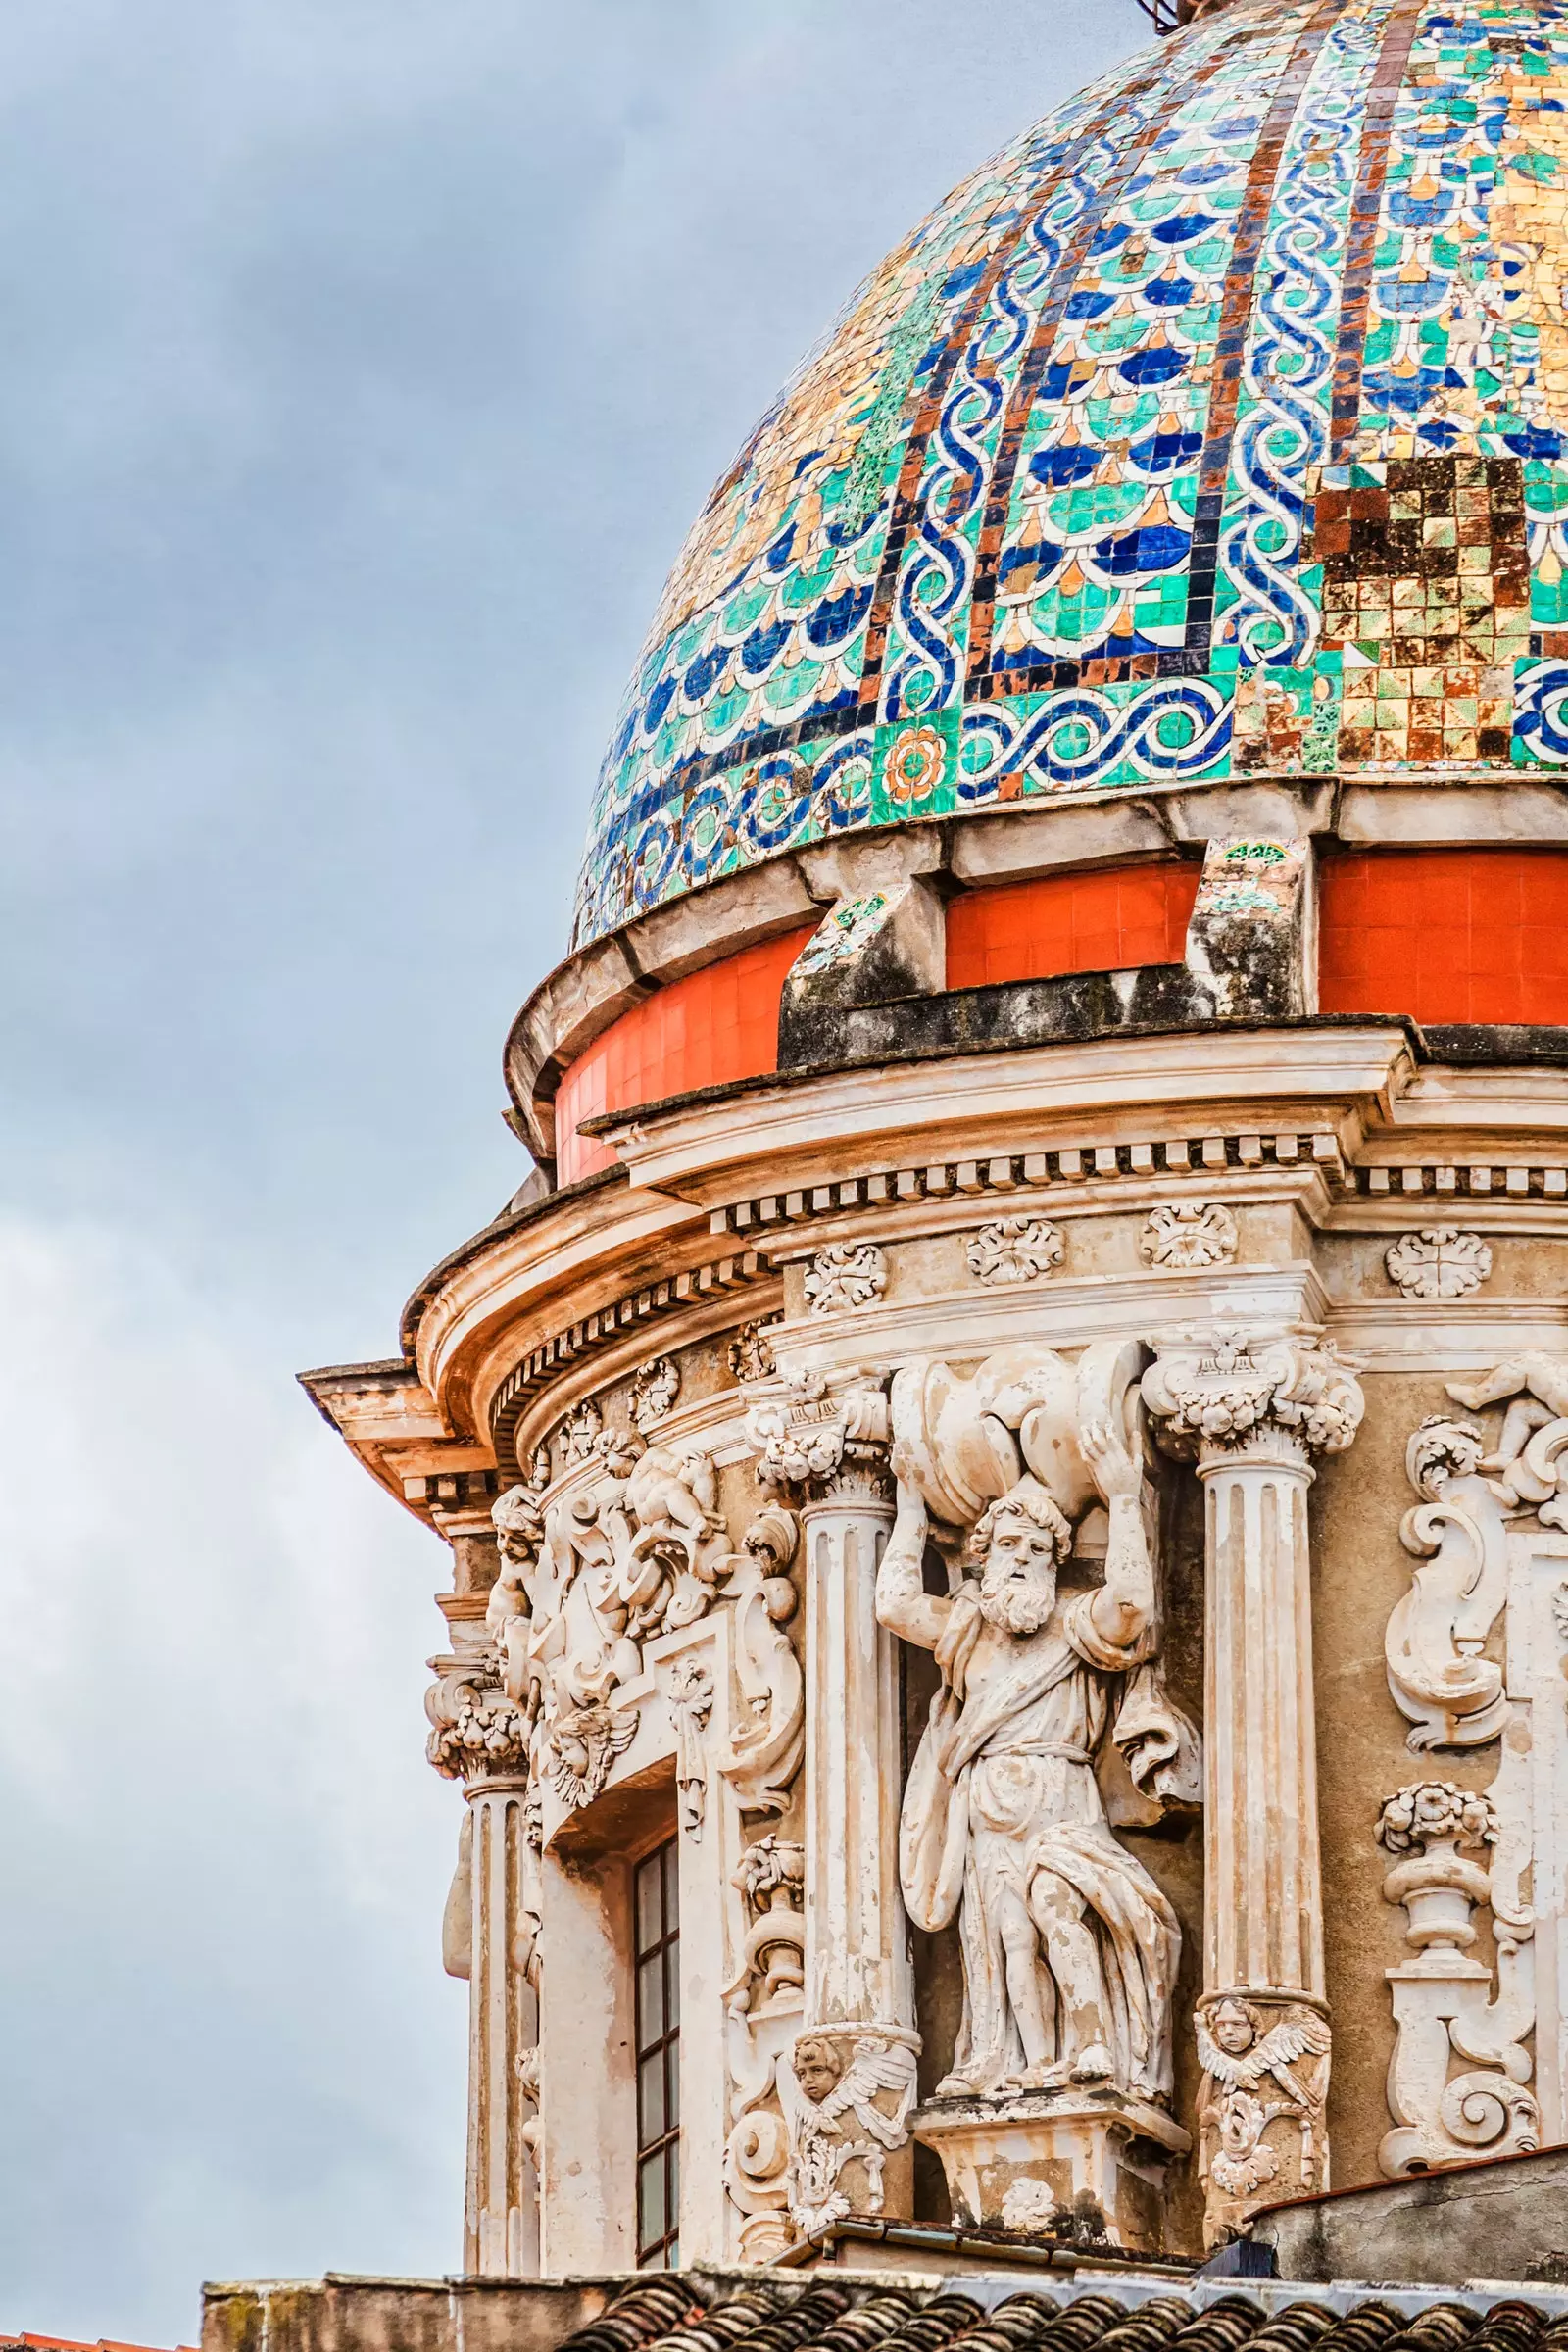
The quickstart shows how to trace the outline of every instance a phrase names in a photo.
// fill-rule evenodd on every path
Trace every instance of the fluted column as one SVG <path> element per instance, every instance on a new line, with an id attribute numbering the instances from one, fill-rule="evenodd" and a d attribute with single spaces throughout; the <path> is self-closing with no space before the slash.
<path id="1" fill-rule="evenodd" d="M 875 1576 L 895 1512 L 887 1461 L 888 1402 L 880 1388 L 855 1376 L 777 1385 L 759 1396 L 751 1415 L 763 1484 L 793 1496 L 802 1517 L 806 1597 L 806 2011 L 792 2059 L 802 2097 L 792 2103 L 791 2213 L 798 2230 L 808 2232 L 838 2213 L 906 2216 L 912 2212 L 912 2153 L 907 2132 L 918 2051 L 907 1926 L 899 1886 L 897 1852 L 902 1760 L 898 1643 L 875 1620 Z M 869 2132 L 833 2094 L 848 2087 L 881 2119 Z"/>
<path id="2" fill-rule="evenodd" d="M 1308 1499 L 1315 1454 L 1350 1445 L 1364 1405 L 1350 1368 L 1314 1333 L 1215 1333 L 1166 1344 L 1144 1380 L 1144 1396 L 1165 1449 L 1195 1462 L 1206 1498 L 1204 1987 L 1195 2025 L 1204 2074 L 1199 2115 L 1207 2242 L 1224 2242 L 1257 2205 L 1326 2187 L 1329 2156 L 1323 2117 L 1331 2051 L 1324 1974 L 1313 1690 Z"/>
<path id="3" fill-rule="evenodd" d="M 430 1661 L 438 1679 L 426 1691 L 429 1760 L 445 1777 L 462 1782 L 468 1808 L 444 1924 L 443 1956 L 449 1973 L 466 1980 L 469 1990 L 467 2134 L 464 2256 L 466 2274 L 488 2277 L 537 2276 L 539 2265 L 537 2066 L 537 1851 L 528 1799 L 528 1737 L 524 1717 L 500 1684 L 499 1662 L 485 1626 L 486 1589 L 495 1558 L 493 1533 L 487 1518 L 454 1544 L 458 1590 L 441 1598 L 452 1636 L 452 1652 Z"/>

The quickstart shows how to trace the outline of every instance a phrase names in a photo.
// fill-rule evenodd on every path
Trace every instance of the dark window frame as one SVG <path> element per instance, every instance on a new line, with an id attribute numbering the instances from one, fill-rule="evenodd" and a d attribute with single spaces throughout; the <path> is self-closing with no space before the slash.
<path id="1" fill-rule="evenodd" d="M 632 1963 L 634 1991 L 637 2149 L 634 2228 L 637 2269 L 672 2269 L 679 2264 L 679 2047 L 680 2043 L 678 1838 L 670 1837 L 636 1863 L 631 1872 Z"/>

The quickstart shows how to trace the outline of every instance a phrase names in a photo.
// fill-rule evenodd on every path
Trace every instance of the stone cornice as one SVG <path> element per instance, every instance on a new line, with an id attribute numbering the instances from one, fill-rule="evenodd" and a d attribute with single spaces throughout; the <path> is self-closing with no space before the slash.
<path id="1" fill-rule="evenodd" d="M 1568 1235 L 1568 1141 L 1552 1117 L 1563 1081 L 1540 1070 L 1446 1070 L 1416 1062 L 1402 1024 L 1336 1021 L 1063 1046 L 748 1085 L 627 1119 L 616 1132 L 629 1171 L 539 1203 L 477 1237 L 421 1287 L 411 1332 L 416 1362 L 399 1375 L 423 1418 L 376 1438 L 377 1384 L 399 1368 L 370 1366 L 312 1378 L 312 1394 L 393 1491 L 440 1466 L 498 1459 L 494 1452 L 644 1357 L 777 1306 L 776 1270 L 837 1242 L 894 1245 L 961 1232 L 1001 1213 L 1039 1212 L 1057 1220 L 1117 1215 L 1182 1199 L 1288 1205 L 1313 1231 L 1390 1233 L 1453 1219 L 1488 1233 Z M 1415 1309 L 1392 1294 L 1346 1306 L 1376 1362 L 1405 1362 L 1415 1343 Z M 932 1302 L 951 1349 L 975 1316 L 974 1301 L 957 1294 Z M 1075 1320 L 1070 1284 L 1053 1274 L 1047 1314 L 1066 1345 Z M 1479 1330 L 1496 1320 L 1487 1295 L 1443 1307 L 1444 1318 Z M 992 1321 L 1023 1310 L 990 1293 Z"/>

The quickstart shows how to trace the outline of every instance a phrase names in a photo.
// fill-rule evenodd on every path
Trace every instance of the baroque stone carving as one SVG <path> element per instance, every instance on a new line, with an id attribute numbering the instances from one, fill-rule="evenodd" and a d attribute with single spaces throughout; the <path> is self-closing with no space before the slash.
<path id="1" fill-rule="evenodd" d="M 874 1301 L 887 1288 L 887 1266 L 885 1254 L 875 1244 L 833 1244 L 818 1252 L 806 1276 L 805 1291 L 812 1312 L 821 1315 L 863 1307 Z"/>
<path id="2" fill-rule="evenodd" d="M 591 1457 L 603 1429 L 603 1416 L 597 1404 L 590 1398 L 580 1403 L 563 1423 L 558 1434 L 564 1459 L 567 1463 Z"/>
<path id="3" fill-rule="evenodd" d="M 796 2241 L 789 2214 L 790 2136 L 779 2090 L 778 2062 L 804 2007 L 805 1848 L 769 1836 L 748 1847 L 732 1879 L 745 1899 L 749 1922 L 737 1971 L 723 1991 L 729 2019 L 732 2121 L 725 2149 L 724 2178 L 727 2194 L 743 2216 L 740 2250 L 747 2261 L 766 2262 Z"/>
<path id="4" fill-rule="evenodd" d="M 746 1419 L 749 1438 L 758 1454 L 757 1476 L 763 1486 L 778 1489 L 821 1484 L 837 1477 L 848 1463 L 878 1467 L 889 1436 L 888 1397 L 858 1370 L 831 1374 L 811 1373 L 795 1380 L 780 1380 L 760 1388 Z"/>
<path id="5" fill-rule="evenodd" d="M 886 2157 L 907 2139 L 907 2120 L 916 2085 L 917 2056 L 915 2037 L 897 2029 L 858 2026 L 846 2032 L 818 2031 L 800 2036 L 791 2058 L 779 2060 L 777 2074 L 789 2135 L 788 2209 L 799 2234 L 808 2237 L 858 2209 L 876 2215 L 883 2211 Z M 863 2170 L 863 2189 L 854 2203 L 844 2181 L 852 2162 Z"/>
<path id="6" fill-rule="evenodd" d="M 630 1406 L 633 1424 L 645 1436 L 672 1410 L 680 1390 L 681 1376 L 678 1364 L 667 1355 L 661 1355 L 639 1368 L 632 1383 Z"/>
<path id="7" fill-rule="evenodd" d="M 1205 1447 L 1242 1448 L 1265 1435 L 1292 1443 L 1305 1454 L 1342 1451 L 1351 1444 L 1364 1412 L 1364 1399 L 1350 1365 L 1329 1341 L 1296 1331 L 1262 1335 L 1221 1330 L 1212 1334 L 1187 1334 L 1162 1343 L 1155 1362 L 1143 1377 L 1143 1398 L 1156 1421 L 1160 1445 L 1179 1458 L 1190 1458 Z"/>
<path id="8" fill-rule="evenodd" d="M 739 1383 L 747 1384 L 772 1377 L 776 1371 L 776 1364 L 766 1325 L 757 1321 L 747 1321 L 730 1343 L 727 1351 L 727 1362 L 732 1377 Z"/>
<path id="9" fill-rule="evenodd" d="M 742 1704 L 726 1749 L 716 1760 L 716 1769 L 730 1784 L 743 1813 L 781 1813 L 787 1808 L 789 1788 L 800 1770 L 805 1745 L 805 1686 L 801 1668 L 785 1627 L 797 1611 L 798 1596 L 788 1572 L 799 1545 L 798 1524 L 793 1513 L 777 1506 L 761 1512 L 749 1529 L 722 1593 L 734 1608 L 734 1670 Z"/>
<path id="10" fill-rule="evenodd" d="M 714 1692 L 711 1673 L 703 1661 L 686 1656 L 676 1661 L 667 1679 L 666 1697 L 676 1734 L 676 1779 L 680 1810 L 680 1826 L 695 1841 L 700 1841 L 706 1813 L 708 1770 L 705 1735 L 713 1704 Z"/>
<path id="11" fill-rule="evenodd" d="M 637 1729 L 636 1717 L 613 1709 L 600 1700 L 569 1707 L 557 1714 L 549 1728 L 551 1770 L 558 1793 L 568 1806 L 576 1809 L 592 1803 L 603 1790 L 615 1759 L 630 1745 Z"/>
<path id="12" fill-rule="evenodd" d="M 1414 1750 L 1482 1744 L 1499 1736 L 1508 1715 L 1501 1666 L 1484 1654 L 1485 1644 L 1507 1596 L 1508 1572 L 1503 1495 L 1497 1482 L 1480 1474 L 1485 1445 L 1476 1426 L 1438 1415 L 1423 1421 L 1406 1446 L 1406 1474 L 1421 1500 L 1403 1515 L 1400 1542 L 1423 1565 L 1414 1569 L 1410 1591 L 1394 1606 L 1384 1636 L 1390 1692 L 1412 1726 L 1406 1743 Z"/>
<path id="13" fill-rule="evenodd" d="M 716 1503 L 716 1474 L 710 1461 L 648 1443 L 638 1431 L 598 1429 L 589 1454 L 600 1474 L 551 1502 L 529 1488 L 509 1489 L 493 1508 L 503 1565 L 487 1606 L 487 1630 L 496 1649 L 502 1686 L 531 1727 L 538 1770 L 546 1773 L 562 1801 L 575 1808 L 593 1801 L 636 1733 L 636 1717 L 615 1708 L 612 1694 L 641 1675 L 643 1642 L 653 1635 L 678 1631 L 703 1617 L 735 1560 Z"/>
<path id="14" fill-rule="evenodd" d="M 1404 1906 L 1412 1959 L 1389 1973 L 1397 2034 L 1387 2092 L 1396 2127 L 1380 2143 L 1379 2165 L 1390 2178 L 1426 2170 L 1436 2164 L 1519 2153 L 1540 2145 L 1540 2111 L 1529 2085 L 1534 2062 L 1524 2043 L 1535 2023 L 1533 1990 L 1521 1941 L 1529 1935 L 1495 1916 L 1496 1979 L 1469 1950 L 1479 1938 L 1472 1914 L 1492 1900 L 1491 1873 L 1472 1855 L 1486 1855 L 1498 1839 L 1497 1814 L 1489 1796 L 1448 1783 L 1427 1782 L 1400 1788 L 1382 1808 L 1375 1836 L 1395 1861 L 1383 1884 L 1386 1900 Z M 1449 2078 L 1455 2056 L 1464 2070 Z"/>
<path id="15" fill-rule="evenodd" d="M 980 1282 L 999 1287 L 1034 1280 L 1061 1262 L 1065 1250 L 1060 1229 L 1039 1217 L 1010 1216 L 988 1223 L 969 1238 L 965 1250 L 970 1271 Z"/>
<path id="16" fill-rule="evenodd" d="M 1239 1239 L 1235 1216 L 1224 1203 L 1184 1202 L 1158 1206 L 1149 1216 L 1140 1243 L 1141 1254 L 1152 1264 L 1182 1270 L 1199 1269 L 1229 1262 L 1236 1254 Z"/>
<path id="17" fill-rule="evenodd" d="M 425 1691 L 425 1708 L 431 1728 L 426 1746 L 427 1759 L 442 1776 L 461 1781 L 480 1775 L 521 1773 L 528 1767 L 529 1726 L 523 1713 L 498 1683 L 492 1653 L 472 1661 L 439 1661 L 448 1668 Z"/>
<path id="18" fill-rule="evenodd" d="M 1491 1274 L 1493 1261 L 1491 1247 L 1480 1235 L 1448 1226 L 1405 1233 L 1390 1246 L 1384 1258 L 1390 1281 L 1408 1298 L 1425 1300 L 1457 1299 L 1477 1290 Z"/>
<path id="19" fill-rule="evenodd" d="M 1259 2002 L 1232 1994 L 1215 1997 L 1200 2007 L 1195 2022 L 1198 2054 L 1203 2070 L 1198 2104 L 1200 2134 L 1199 2173 L 1205 2189 L 1207 2241 L 1212 2245 L 1233 2237 L 1282 2170 L 1281 2137 L 1299 2135 L 1298 2161 L 1290 2169 L 1290 2193 L 1316 2193 L 1323 2183 L 1324 2123 L 1332 2034 L 1324 2017 L 1304 2002 Z"/>
<path id="20" fill-rule="evenodd" d="M 1109 1830 L 1092 1765 L 1120 1676 L 1137 1676 L 1154 1655 L 1154 1590 L 1141 1508 L 1142 1471 L 1118 1436 L 1088 1427 L 1077 1441 L 1112 1515 L 1104 1585 L 1057 1605 L 1058 1566 L 1072 1545 L 1072 1525 L 1044 1485 L 1026 1472 L 980 1514 L 965 1544 L 966 1579 L 955 1597 L 929 1595 L 921 1584 L 929 1515 L 918 1489 L 901 1481 L 898 1518 L 878 1575 L 877 1614 L 894 1632 L 935 1652 L 943 1680 L 905 1792 L 900 1861 L 906 1903 L 917 1927 L 935 1933 L 962 1913 L 966 2003 L 953 2072 L 938 2088 L 939 2098 L 1103 2082 L 1138 2100 L 1166 2100 L 1171 2089 L 1170 2005 L 1181 1933 L 1166 1898 Z M 1114 1733 L 1133 1770 L 1180 1735 L 1161 1721 L 1148 1676 L 1125 1717 L 1118 1705 Z"/>
<path id="21" fill-rule="evenodd" d="M 1052 2186 L 1061 2205 L 1093 2193 L 1126 2243 L 1131 2227 L 1118 2211 L 1118 2153 L 1138 2141 L 1144 2170 L 1189 2143 L 1165 2111 L 1172 2090 L 1171 2005 L 1182 1934 L 1168 1900 L 1109 1826 L 1094 1765 L 1107 1740 L 1152 1807 L 1198 1798 L 1201 1768 L 1196 1734 L 1165 1692 L 1159 1667 L 1159 1603 L 1136 1417 L 1140 1348 L 1112 1343 L 1087 1349 L 1076 1365 L 1037 1345 L 1000 1349 L 966 1378 L 924 1359 L 899 1368 L 891 1391 L 898 1512 L 877 1577 L 877 1616 L 895 1633 L 934 1651 L 941 1680 L 904 1792 L 900 1877 L 909 1917 L 928 1933 L 959 1920 L 965 2001 L 952 2071 L 914 2120 L 915 2132 L 941 2153 L 956 2216 L 996 2224 L 1019 2180 Z M 1090 1510 L 1108 1519 L 1102 1582 L 1063 1596 L 1057 1576 Z M 951 1594 L 927 1592 L 923 1566 L 934 1519 L 962 1534 L 962 1580 Z"/>

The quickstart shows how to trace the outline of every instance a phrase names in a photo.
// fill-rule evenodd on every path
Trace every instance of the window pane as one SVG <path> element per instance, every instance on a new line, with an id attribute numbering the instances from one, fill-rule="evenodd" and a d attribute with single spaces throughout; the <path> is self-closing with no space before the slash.
<path id="1" fill-rule="evenodd" d="M 639 1964 L 637 1975 L 638 1996 L 638 2051 L 646 2050 L 665 2033 L 663 1994 L 663 1960 L 658 1953 Z"/>
<path id="2" fill-rule="evenodd" d="M 664 2265 L 671 2269 L 678 2269 L 680 2262 L 679 2241 L 677 2237 L 670 2242 L 662 2259 Z"/>
<path id="3" fill-rule="evenodd" d="M 666 2072 L 668 2130 L 678 2130 L 680 2122 L 679 2075 L 679 2040 L 666 2047 L 663 2055 Z M 653 2133 L 646 2133 L 644 2138 L 652 2137 Z"/>
<path id="4" fill-rule="evenodd" d="M 657 1854 L 638 1866 L 636 1873 L 636 1943 L 639 1954 L 661 1940 L 663 1932 L 661 1893 L 661 1856 Z"/>
<path id="5" fill-rule="evenodd" d="M 677 2226 L 679 2210 L 679 2141 L 671 2141 L 666 2152 L 668 2171 L 668 2185 L 667 2189 L 669 2221 L 666 2227 L 673 2229 Z"/>
<path id="6" fill-rule="evenodd" d="M 640 2144 L 645 2146 L 662 2135 L 666 2129 L 664 2084 L 665 2057 L 663 2053 L 657 2052 L 640 2063 L 638 2079 L 638 2134 Z"/>
<path id="7" fill-rule="evenodd" d="M 665 1934 L 678 1932 L 679 1919 L 678 1873 L 678 1841 L 672 1841 L 662 1849 L 664 1899 Z"/>
<path id="8" fill-rule="evenodd" d="M 678 2032 L 680 2021 L 679 1963 L 679 1944 L 677 1939 L 666 1947 L 664 1955 L 668 2031 Z"/>
<path id="9" fill-rule="evenodd" d="M 665 2164 L 662 2152 L 643 2161 L 639 2169 L 639 2237 L 642 2245 L 648 2245 L 664 2236 L 667 2229 L 665 2199 Z"/>

